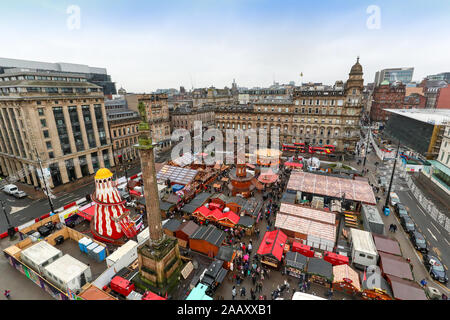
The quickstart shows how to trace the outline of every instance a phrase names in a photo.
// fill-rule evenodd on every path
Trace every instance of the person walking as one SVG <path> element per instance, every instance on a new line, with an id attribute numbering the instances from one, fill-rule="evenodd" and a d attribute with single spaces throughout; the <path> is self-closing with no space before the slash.
<path id="1" fill-rule="evenodd" d="M 245 298 L 246 294 L 246 290 L 244 286 L 243 288 L 242 286 L 240 294 L 241 298 L 243 295 Z"/>
<path id="2" fill-rule="evenodd" d="M 255 291 L 252 287 L 250 290 L 251 298 L 252 300 L 256 300 L 256 296 Z"/>
<path id="3" fill-rule="evenodd" d="M 232 300 L 235 300 L 236 294 L 236 290 L 235 286 L 233 286 L 232 291 Z"/>

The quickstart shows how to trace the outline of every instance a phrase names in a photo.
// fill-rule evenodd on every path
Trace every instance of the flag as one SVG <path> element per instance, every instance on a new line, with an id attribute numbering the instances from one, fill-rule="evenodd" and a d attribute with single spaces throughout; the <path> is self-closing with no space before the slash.
<path id="1" fill-rule="evenodd" d="M 366 273 L 366 268 L 364 268 L 364 272 L 363 281 L 366 281 L 367 280 Z"/>

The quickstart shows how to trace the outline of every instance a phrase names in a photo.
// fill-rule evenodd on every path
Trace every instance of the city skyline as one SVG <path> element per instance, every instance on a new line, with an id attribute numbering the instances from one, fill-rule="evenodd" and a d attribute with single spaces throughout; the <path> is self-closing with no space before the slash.
<path id="1" fill-rule="evenodd" d="M 122 85 L 128 92 L 147 92 L 162 88 L 230 86 L 234 78 L 241 87 L 264 87 L 276 82 L 282 83 L 319 82 L 332 85 L 337 80 L 346 80 L 349 68 L 359 55 L 363 68 L 365 83 L 373 82 L 377 70 L 394 67 L 414 67 L 414 80 L 419 81 L 427 75 L 450 70 L 450 63 L 446 55 L 450 46 L 441 40 L 450 23 L 445 17 L 450 5 L 443 1 L 434 2 L 432 6 L 414 0 L 414 5 L 392 4 L 386 1 L 350 1 L 344 2 L 326 1 L 316 4 L 300 1 L 285 1 L 273 3 L 266 1 L 221 1 L 210 3 L 203 1 L 180 1 L 166 3 L 135 1 L 132 6 L 123 1 L 112 3 L 97 1 L 93 3 L 86 1 L 27 1 L 11 4 L 0 4 L 0 9 L 7 14 L 0 24 L 5 26 L 16 25 L 4 35 L 2 57 L 51 62 L 67 62 L 107 68 L 118 88 Z M 380 9 L 379 29 L 367 26 L 373 22 L 373 4 Z M 73 19 L 76 12 L 71 6 L 79 8 L 79 29 Z M 36 37 L 47 34 L 51 37 Z"/>

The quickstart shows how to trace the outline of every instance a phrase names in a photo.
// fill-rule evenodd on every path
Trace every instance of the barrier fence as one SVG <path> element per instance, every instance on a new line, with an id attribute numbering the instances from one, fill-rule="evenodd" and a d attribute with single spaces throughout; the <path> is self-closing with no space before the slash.
<path id="1" fill-rule="evenodd" d="M 411 193 L 413 194 L 417 201 L 424 210 L 432 219 L 443 227 L 446 231 L 450 233 L 450 218 L 449 218 L 435 206 L 433 202 L 428 199 L 414 183 L 412 179 L 408 174 L 405 178 L 407 183 L 407 184 L 410 189 Z"/>

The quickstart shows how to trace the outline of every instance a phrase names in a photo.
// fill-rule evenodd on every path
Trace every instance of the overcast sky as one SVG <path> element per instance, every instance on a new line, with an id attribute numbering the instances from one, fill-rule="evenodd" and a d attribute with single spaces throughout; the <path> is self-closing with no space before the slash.
<path id="1" fill-rule="evenodd" d="M 347 81 L 348 74 L 358 55 L 363 68 L 365 83 L 373 82 L 375 72 L 380 69 L 394 67 L 415 67 L 414 80 L 421 80 L 424 76 L 450 70 L 450 0 L 421 1 L 413 0 L 380 1 L 350 0 L 305 1 L 297 0 L 179 0 L 175 1 L 73 0 L 0 1 L 0 27 L 2 35 L 0 42 L 0 57 L 55 62 L 71 62 L 106 68 L 118 87 L 123 86 L 128 92 L 149 92 L 159 88 L 204 87 L 213 85 L 217 87 L 230 86 L 234 77 L 240 87 L 270 86 L 274 80 L 280 83 L 295 81 L 298 85 L 302 71 L 304 82 L 312 81 L 333 84 L 337 80 Z M 80 25 L 76 29 L 76 12 L 66 13 L 71 4 L 80 7 Z M 371 4 L 380 8 L 380 19 L 376 20 L 376 11 L 366 11 Z"/>

